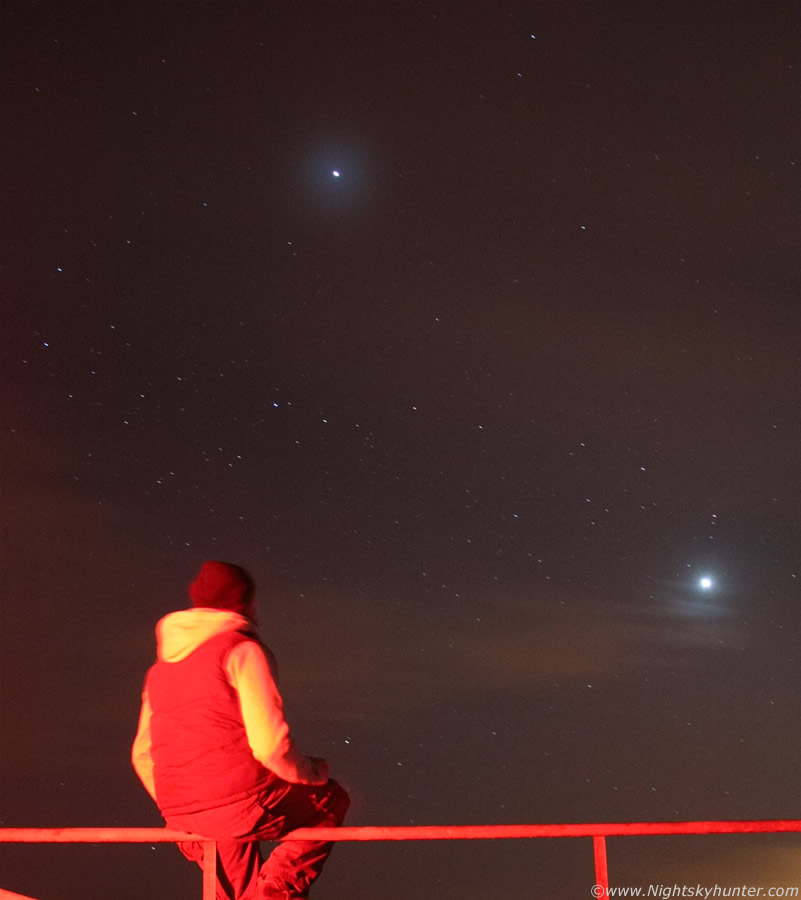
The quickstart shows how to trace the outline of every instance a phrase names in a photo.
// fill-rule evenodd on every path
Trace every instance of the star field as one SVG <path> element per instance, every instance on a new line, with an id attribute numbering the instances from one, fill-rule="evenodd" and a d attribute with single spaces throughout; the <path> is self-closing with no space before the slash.
<path id="1" fill-rule="evenodd" d="M 259 588 L 261 633 L 278 657 L 290 721 L 303 750 L 326 757 L 354 798 L 349 824 L 439 824 L 796 817 L 801 735 L 797 712 L 801 351 L 799 292 L 799 7 L 789 1 L 758 4 L 392 3 L 371 6 L 120 2 L 65 11 L 57 2 L 13 2 L 0 13 L 7 54 L 6 238 L 2 276 L 2 613 L 3 825 L 160 824 L 127 762 L 156 619 L 186 602 L 185 585 L 204 558 L 228 559 L 252 570 Z M 471 846 L 340 847 L 316 890 L 318 900 L 363 896 L 449 900 L 586 895 L 592 880 L 588 848 L 545 841 Z M 192 896 L 198 878 L 173 849 L 74 848 L 54 865 L 43 848 L 0 849 L 4 888 L 28 895 L 107 899 L 135 864 L 137 896 Z M 692 880 L 801 885 L 801 870 L 778 838 L 759 846 L 721 842 L 680 853 L 668 842 L 610 849 L 610 871 L 624 884 Z M 105 860 L 91 885 L 79 873 Z"/>

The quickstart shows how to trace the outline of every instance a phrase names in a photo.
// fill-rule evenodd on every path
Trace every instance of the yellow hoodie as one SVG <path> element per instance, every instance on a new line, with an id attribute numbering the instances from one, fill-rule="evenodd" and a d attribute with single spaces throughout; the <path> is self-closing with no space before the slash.
<path id="1" fill-rule="evenodd" d="M 284 716 L 283 703 L 278 689 L 276 665 L 271 653 L 253 639 L 235 644 L 225 659 L 224 668 L 228 681 L 237 694 L 248 743 L 255 759 L 282 779 L 290 783 L 323 784 L 328 780 L 327 766 L 323 761 L 308 757 L 301 753 L 293 742 Z M 192 608 L 168 614 L 156 626 L 158 660 L 172 664 L 181 661 L 209 639 L 230 631 L 252 631 L 253 625 L 246 617 L 234 612 L 209 608 Z M 151 750 L 150 722 L 152 713 L 146 689 L 143 694 L 138 729 L 131 752 L 134 769 L 152 798 L 156 801 Z"/>

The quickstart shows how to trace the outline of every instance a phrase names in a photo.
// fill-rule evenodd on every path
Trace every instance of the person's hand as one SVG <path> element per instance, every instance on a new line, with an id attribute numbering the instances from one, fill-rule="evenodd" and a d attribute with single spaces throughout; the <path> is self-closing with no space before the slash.
<path id="1" fill-rule="evenodd" d="M 325 759 L 317 757 L 310 757 L 313 767 L 312 781 L 311 783 L 315 785 L 322 785 L 327 783 L 329 779 L 329 764 Z"/>

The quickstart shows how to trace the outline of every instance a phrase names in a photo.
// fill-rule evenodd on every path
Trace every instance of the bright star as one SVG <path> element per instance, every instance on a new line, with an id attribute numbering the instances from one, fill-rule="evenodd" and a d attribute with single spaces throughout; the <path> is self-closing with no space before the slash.
<path id="1" fill-rule="evenodd" d="M 708 590 L 712 587 L 713 583 L 712 578 L 705 576 L 699 579 L 699 586 L 704 590 Z"/>

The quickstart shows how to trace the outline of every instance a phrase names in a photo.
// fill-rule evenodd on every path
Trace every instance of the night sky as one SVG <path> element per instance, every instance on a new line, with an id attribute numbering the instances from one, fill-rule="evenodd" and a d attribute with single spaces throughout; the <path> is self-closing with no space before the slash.
<path id="1" fill-rule="evenodd" d="M 441 824 L 801 817 L 801 721 L 799 717 L 801 373 L 801 12 L 797 2 L 214 2 L 11 2 L 0 13 L 2 40 L 2 710 L 0 826 L 159 825 L 162 820 L 129 765 L 144 673 L 154 656 L 156 619 L 187 604 L 186 585 L 207 557 L 249 568 L 257 581 L 262 635 L 278 657 L 288 715 L 301 749 L 327 758 L 354 798 L 349 824 Z M 316 900 L 475 900 L 590 897 L 592 842 L 588 840 L 339 846 L 314 893 Z M 48 900 L 199 899 L 201 875 L 171 847 L 4 847 L 0 853 L 0 887 Z M 612 838 L 608 848 L 611 883 L 801 885 L 801 837 Z"/>

